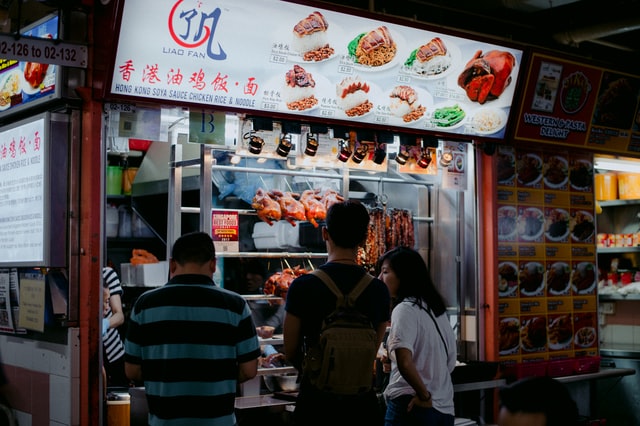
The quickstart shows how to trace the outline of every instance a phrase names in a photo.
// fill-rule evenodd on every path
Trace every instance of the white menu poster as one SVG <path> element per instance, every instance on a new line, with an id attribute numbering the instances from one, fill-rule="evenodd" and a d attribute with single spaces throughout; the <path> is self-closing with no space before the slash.
<path id="1" fill-rule="evenodd" d="M 44 141 L 45 119 L 41 118 L 13 128 L 0 132 L 0 262 L 6 265 L 17 265 L 30 262 L 41 263 L 44 257 L 44 210 L 45 200 L 44 196 L 45 150 Z"/>

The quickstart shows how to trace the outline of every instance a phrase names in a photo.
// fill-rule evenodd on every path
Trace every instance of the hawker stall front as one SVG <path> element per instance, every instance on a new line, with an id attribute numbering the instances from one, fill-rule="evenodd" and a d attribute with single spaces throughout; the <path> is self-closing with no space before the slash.
<path id="1" fill-rule="evenodd" d="M 80 365 L 81 351 L 89 348 L 87 334 L 79 332 L 84 312 L 79 305 L 82 258 L 78 256 L 79 240 L 80 191 L 78 162 L 81 130 L 81 109 L 77 89 L 83 85 L 88 59 L 86 16 L 69 10 L 61 11 L 40 17 L 18 31 L 21 36 L 0 35 L 3 57 L 0 61 L 0 345 L 2 367 L 10 384 L 0 403 L 0 424 L 77 424 L 82 409 L 77 398 L 59 398 L 90 391 L 79 384 L 79 373 L 86 365 Z M 12 408 L 6 405 L 5 394 Z"/>
<path id="2" fill-rule="evenodd" d="M 623 355 L 618 361 L 609 359 L 616 349 L 624 349 L 634 328 L 619 328 L 629 321 L 629 305 L 619 304 L 628 313 L 615 317 L 615 296 L 602 295 L 632 282 L 632 272 L 637 266 L 637 243 L 633 239 L 637 226 L 637 194 L 623 190 L 630 184 L 623 185 L 618 199 L 617 178 L 625 183 L 640 170 L 637 162 L 629 161 L 638 156 L 638 98 L 640 80 L 637 76 L 555 56 L 547 52 L 533 52 L 528 69 L 523 95 L 516 115 L 512 143 L 498 146 L 491 167 L 485 167 L 483 179 L 493 188 L 493 211 L 495 222 L 494 246 L 486 249 L 498 254 L 487 269 L 485 290 L 488 302 L 497 332 L 486 334 L 498 338 L 492 343 L 505 375 L 515 378 L 533 375 L 549 375 L 571 383 L 582 415 L 616 424 L 638 424 L 637 403 L 624 396 L 637 391 L 636 364 Z M 604 297 L 614 298 L 608 307 L 599 302 Z M 618 279 L 625 272 L 625 285 Z M 609 288 L 602 288 L 610 275 Z"/>
<path id="3" fill-rule="evenodd" d="M 104 165 L 107 188 L 104 206 L 107 231 L 104 260 L 116 268 L 125 287 L 125 312 L 138 294 L 165 282 L 167 253 L 181 232 L 198 229 L 212 233 L 220 262 L 215 282 L 245 295 L 255 310 L 280 311 L 291 279 L 316 267 L 327 259 L 319 231 L 327 204 L 339 199 L 360 199 L 369 209 L 372 220 L 370 236 L 359 261 L 372 270 L 380 253 L 404 244 L 421 251 L 448 303 L 451 322 L 457 332 L 459 361 L 478 374 L 472 378 L 461 367 L 460 382 L 456 390 L 460 394 L 494 388 L 504 383 L 498 376 L 496 362 L 486 363 L 484 297 L 478 265 L 494 261 L 480 250 L 485 213 L 477 206 L 485 189 L 478 186 L 477 167 L 507 135 L 511 105 L 523 67 L 523 48 L 374 15 L 355 16 L 344 9 L 326 9 L 299 2 L 267 1 L 156 1 L 152 9 L 143 1 L 128 0 L 120 3 L 118 41 L 105 88 L 103 142 L 107 160 Z M 295 398 L 287 383 L 296 370 L 282 362 L 278 350 L 283 341 L 276 322 L 273 337 L 263 338 L 264 358 L 257 379 L 242 386 L 236 405 L 240 421 L 275 412 L 282 417 Z M 132 394 L 132 418 L 144 417 L 144 388 L 134 388 Z M 257 292 L 247 289 L 247 272 L 262 275 L 263 287 Z M 460 405 L 461 417 L 479 417 L 485 407 Z M 304 208 L 316 200 L 325 208 Z M 133 181 L 119 186 L 119 176 Z M 266 16 L 276 25 L 264 26 Z"/>

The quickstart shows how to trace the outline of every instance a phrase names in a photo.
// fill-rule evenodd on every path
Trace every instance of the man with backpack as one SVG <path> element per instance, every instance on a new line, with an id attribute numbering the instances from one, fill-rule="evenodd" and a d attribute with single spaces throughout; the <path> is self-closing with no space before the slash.
<path id="1" fill-rule="evenodd" d="M 327 247 L 328 259 L 317 271 L 298 277 L 291 285 L 287 295 L 284 328 L 284 345 L 286 358 L 298 368 L 301 377 L 300 388 L 294 413 L 294 424 L 300 426 L 329 425 L 333 426 L 361 424 L 372 425 L 381 424 L 376 394 L 373 388 L 373 375 L 376 352 L 382 341 L 390 318 L 390 296 L 386 285 L 378 279 L 371 277 L 357 261 L 358 248 L 367 238 L 369 223 L 369 212 L 360 202 L 348 200 L 334 204 L 329 208 L 322 234 Z M 332 290 L 332 281 L 337 289 Z"/>

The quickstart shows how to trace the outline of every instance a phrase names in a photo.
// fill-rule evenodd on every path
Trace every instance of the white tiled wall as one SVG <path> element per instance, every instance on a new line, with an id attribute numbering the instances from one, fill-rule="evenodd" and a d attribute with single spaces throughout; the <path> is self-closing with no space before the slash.
<path id="1" fill-rule="evenodd" d="M 79 371 L 80 360 L 79 341 L 79 329 L 71 327 L 68 331 L 68 345 L 25 339 L 19 336 L 0 335 L 0 353 L 4 364 L 18 367 L 37 372 L 49 374 L 49 391 L 50 425 L 79 425 Z M 16 412 L 20 426 L 31 426 L 31 415 L 28 413 Z"/>

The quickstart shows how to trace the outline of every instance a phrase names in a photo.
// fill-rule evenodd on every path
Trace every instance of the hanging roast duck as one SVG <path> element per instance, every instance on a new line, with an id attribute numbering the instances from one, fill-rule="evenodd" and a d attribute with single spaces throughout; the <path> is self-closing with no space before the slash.
<path id="1" fill-rule="evenodd" d="M 465 90 L 470 100 L 483 104 L 488 100 L 496 99 L 500 96 L 511 82 L 512 79 L 511 74 L 515 65 L 515 58 L 510 52 L 494 50 L 486 52 L 483 56 L 482 50 L 478 50 L 472 58 L 466 65 L 464 69 L 458 78 L 458 85 Z"/>

